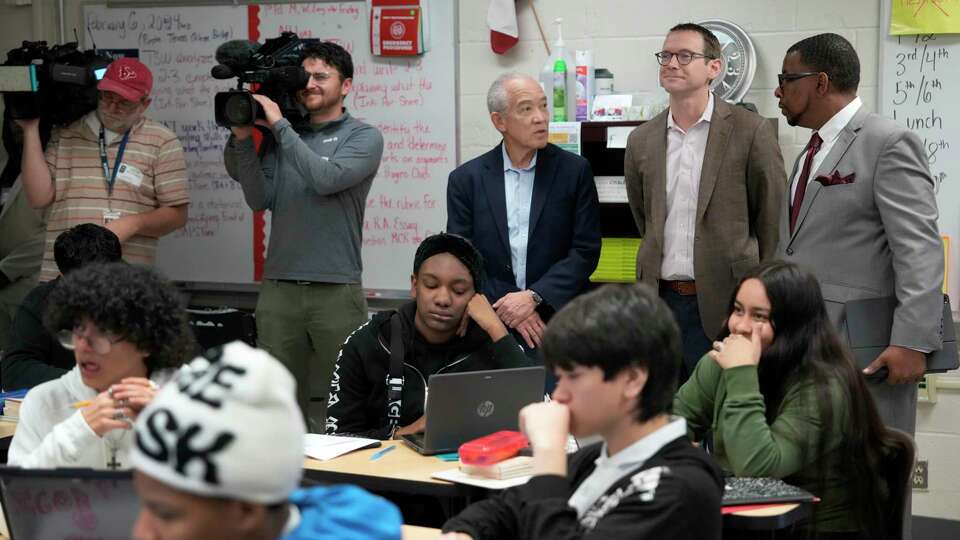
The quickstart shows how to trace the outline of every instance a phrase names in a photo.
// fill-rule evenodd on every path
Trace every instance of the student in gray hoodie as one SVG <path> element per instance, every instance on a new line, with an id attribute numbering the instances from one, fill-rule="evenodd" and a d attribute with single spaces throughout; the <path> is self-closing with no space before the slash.
<path id="1" fill-rule="evenodd" d="M 267 96 L 253 95 L 266 117 L 256 122 L 266 133 L 259 155 L 252 140 L 253 126 L 234 126 L 223 156 L 228 174 L 240 183 L 247 203 L 254 210 L 271 210 L 271 233 L 256 314 L 259 345 L 285 364 L 297 381 L 297 398 L 310 432 L 323 432 L 328 387 L 339 348 L 349 334 L 367 319 L 367 308 L 361 282 L 361 232 L 367 195 L 377 172 L 383 149 L 383 138 L 377 129 L 353 118 L 344 108 L 344 99 L 352 89 L 353 65 L 349 52 L 334 43 L 324 42 L 306 47 L 301 54 L 301 64 L 311 77 L 306 87 L 296 93 L 299 102 L 307 111 L 309 121 L 293 123 L 282 116 L 279 106 Z"/>

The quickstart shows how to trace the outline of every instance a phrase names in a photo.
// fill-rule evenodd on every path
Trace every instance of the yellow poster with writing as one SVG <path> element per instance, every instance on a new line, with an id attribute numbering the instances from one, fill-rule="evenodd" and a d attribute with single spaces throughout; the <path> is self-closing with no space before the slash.
<path id="1" fill-rule="evenodd" d="M 892 6 L 890 25 L 890 35 L 931 34 L 943 34 L 960 33 L 960 0 L 891 0 Z"/>

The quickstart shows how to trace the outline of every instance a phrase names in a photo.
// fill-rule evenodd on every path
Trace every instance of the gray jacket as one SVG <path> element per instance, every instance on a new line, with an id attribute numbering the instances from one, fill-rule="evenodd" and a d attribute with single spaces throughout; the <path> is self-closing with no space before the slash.
<path id="1" fill-rule="evenodd" d="M 231 135 L 224 149 L 224 160 L 228 174 L 240 183 L 247 203 L 254 211 L 271 210 L 270 238 L 263 278 L 303 280 L 330 283 L 360 283 L 362 271 L 361 250 L 361 233 L 367 195 L 379 166 L 383 149 L 383 137 L 377 129 L 353 118 L 345 111 L 339 119 L 325 123 L 293 126 L 286 118 L 273 125 L 273 138 L 265 137 L 261 157 L 256 154 L 252 138 L 240 141 Z"/>
<path id="2" fill-rule="evenodd" d="M 940 327 L 944 260 L 937 221 L 938 212 L 933 182 L 921 142 L 917 135 L 891 120 L 869 112 L 862 106 L 840 134 L 838 139 L 808 184 L 793 235 L 789 231 L 789 202 L 785 201 L 780 221 L 779 258 L 800 264 L 813 272 L 819 280 L 831 320 L 841 329 L 845 328 L 844 304 L 851 300 L 895 295 L 899 302 L 894 317 L 891 344 L 923 351 L 938 350 L 941 346 Z M 792 179 L 802 158 L 802 154 L 793 167 Z M 838 178 L 833 182 L 818 177 Z"/>

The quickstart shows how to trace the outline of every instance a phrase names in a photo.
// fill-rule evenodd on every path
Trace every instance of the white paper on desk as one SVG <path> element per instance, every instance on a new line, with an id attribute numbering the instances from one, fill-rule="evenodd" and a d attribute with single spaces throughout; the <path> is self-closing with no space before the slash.
<path id="1" fill-rule="evenodd" d="M 619 126 L 611 126 L 607 128 L 607 148 L 626 148 L 628 137 L 631 132 L 635 129 L 635 126 L 625 126 L 627 127 Z"/>
<path id="2" fill-rule="evenodd" d="M 524 484 L 532 477 L 528 475 L 502 480 L 496 479 L 482 478 L 465 474 L 457 467 L 452 469 L 432 473 L 431 477 L 437 479 L 494 490 L 500 490 Z"/>
<path id="3" fill-rule="evenodd" d="M 329 460 L 356 450 L 377 445 L 380 441 L 373 439 L 365 438 L 336 436 L 308 433 L 304 437 L 305 456 L 322 461 Z"/>

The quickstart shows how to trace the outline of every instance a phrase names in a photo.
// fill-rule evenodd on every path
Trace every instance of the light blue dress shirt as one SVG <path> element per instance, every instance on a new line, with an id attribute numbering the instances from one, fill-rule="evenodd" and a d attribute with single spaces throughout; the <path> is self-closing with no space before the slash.
<path id="1" fill-rule="evenodd" d="M 517 286 L 520 290 L 526 289 L 526 263 L 529 234 L 530 215 L 537 154 L 532 159 L 528 167 L 522 169 L 513 166 L 506 150 L 505 145 L 501 145 L 503 157 L 504 175 L 505 201 L 512 266 Z"/>

